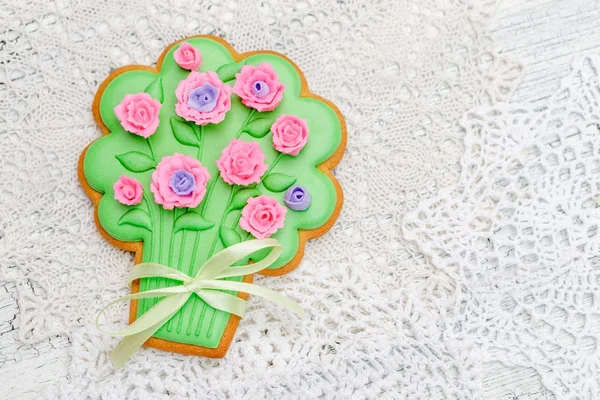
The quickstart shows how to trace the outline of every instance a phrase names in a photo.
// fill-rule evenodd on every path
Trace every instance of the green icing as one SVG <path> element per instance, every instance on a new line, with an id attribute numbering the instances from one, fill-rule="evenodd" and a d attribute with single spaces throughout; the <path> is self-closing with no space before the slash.
<path id="1" fill-rule="evenodd" d="M 299 245 L 299 229 L 314 229 L 323 225 L 332 215 L 337 201 L 335 188 L 327 176 L 316 168 L 335 152 L 342 140 L 341 125 L 336 113 L 326 104 L 316 99 L 300 97 L 301 81 L 294 67 L 284 59 L 274 54 L 255 54 L 236 64 L 228 50 L 221 44 L 208 38 L 194 38 L 186 40 L 201 51 L 204 62 L 199 71 L 216 71 L 230 86 L 241 64 L 271 63 L 285 87 L 282 103 L 273 112 L 257 113 L 242 105 L 239 98 L 232 94 L 232 106 L 223 123 L 202 128 L 182 122 L 175 112 L 175 87 L 189 74 L 175 63 L 172 53 L 179 46 L 174 46 L 165 57 L 160 74 L 142 70 L 131 70 L 116 76 L 107 86 L 100 100 L 100 112 L 103 122 L 111 133 L 98 139 L 89 147 L 84 160 L 84 174 L 89 186 L 103 194 L 98 209 L 99 224 L 114 238 L 126 242 L 144 241 L 143 261 L 161 263 L 193 275 L 210 255 L 238 241 L 251 238 L 239 226 L 240 211 L 247 199 L 260 193 L 273 197 L 282 203 L 285 189 L 295 183 L 304 187 L 311 193 L 312 205 L 306 212 L 287 211 L 284 227 L 272 236 L 284 246 L 284 251 L 272 268 L 281 268 L 295 256 Z M 183 153 L 198 158 L 211 174 L 208 189 L 215 179 L 212 195 L 195 209 L 186 214 L 185 209 L 165 210 L 154 202 L 150 188 L 153 156 L 157 161 L 176 152 Z M 153 336 L 163 339 L 211 348 L 217 347 L 231 315 L 212 308 L 194 295 L 179 312 Z M 239 192 L 221 179 L 215 162 L 222 150 L 239 131 L 241 140 L 258 142 L 266 156 L 266 162 L 270 168 L 264 182 Z M 125 95 L 145 91 L 158 99 L 163 98 L 158 130 L 148 140 L 124 131 L 113 111 Z M 306 119 L 309 127 L 309 142 L 297 157 L 282 155 L 273 149 L 270 125 L 280 114 L 291 114 Z M 114 199 L 113 185 L 123 173 L 139 180 L 144 186 L 144 202 L 132 208 L 121 204 Z M 165 279 L 151 278 L 141 280 L 140 291 L 176 284 Z M 143 299 L 138 304 L 138 317 L 148 310 L 159 299 Z M 256 254 L 251 258 L 259 259 L 262 255 Z"/>

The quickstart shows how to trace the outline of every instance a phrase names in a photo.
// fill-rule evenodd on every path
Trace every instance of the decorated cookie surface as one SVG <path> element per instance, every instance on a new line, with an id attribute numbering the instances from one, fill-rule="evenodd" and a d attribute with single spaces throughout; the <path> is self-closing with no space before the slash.
<path id="1" fill-rule="evenodd" d="M 283 252 L 262 274 L 279 275 L 290 271 L 300 263 L 306 240 L 326 232 L 336 219 L 342 203 L 342 191 L 329 171 L 341 158 L 345 142 L 345 127 L 342 117 L 332 104 L 309 92 L 301 72 L 284 56 L 269 52 L 258 52 L 239 55 L 221 39 L 210 37 L 192 37 L 168 47 L 155 68 L 126 67 L 116 71 L 102 84 L 94 103 L 94 114 L 105 135 L 91 144 L 82 155 L 80 170 L 82 184 L 96 205 L 98 228 L 115 245 L 136 252 L 136 262 L 153 262 L 173 268 L 191 276 L 212 256 L 233 245 L 252 239 L 275 238 L 281 245 Z M 209 305 L 198 296 L 192 296 L 168 322 L 158 329 L 146 345 L 178 352 L 211 356 L 224 356 L 240 318 Z M 164 278 L 144 278 L 134 285 L 134 292 L 173 286 L 174 282 Z M 132 301 L 132 321 L 148 311 L 159 299 L 152 298 Z M 269 252 L 261 251 L 249 257 L 254 261 L 260 261 Z M 252 282 L 249 274 L 243 281 Z M 241 281 L 239 277 L 226 278 Z"/>

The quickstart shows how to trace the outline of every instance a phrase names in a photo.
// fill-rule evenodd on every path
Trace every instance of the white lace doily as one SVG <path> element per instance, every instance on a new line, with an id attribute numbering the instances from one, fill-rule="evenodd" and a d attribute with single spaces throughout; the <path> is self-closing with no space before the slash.
<path id="1" fill-rule="evenodd" d="M 587 57 L 574 62 L 572 74 L 563 80 L 561 90 L 544 105 L 519 104 L 477 108 L 466 115 L 462 122 L 466 130 L 462 177 L 455 187 L 443 190 L 436 198 L 422 202 L 416 211 L 405 216 L 404 236 L 417 242 L 445 279 L 444 290 L 437 291 L 452 318 L 447 320 L 449 335 L 463 343 L 470 343 L 470 351 L 477 355 L 484 371 L 496 363 L 506 369 L 525 368 L 534 371 L 545 388 L 558 399 L 594 399 L 600 392 L 600 360 L 597 347 L 600 335 L 600 151 L 600 59 Z"/>
<path id="2" fill-rule="evenodd" d="M 438 313 L 446 279 L 442 271 L 414 258 L 418 250 L 401 238 L 402 214 L 458 179 L 464 132 L 456 121 L 472 106 L 507 100 L 521 73 L 520 67 L 497 56 L 483 26 L 496 6 L 493 0 L 203 1 L 128 1 L 118 6 L 96 1 L 0 1 L 0 26 L 7 28 L 0 49 L 0 119 L 0 145 L 4 154 L 0 161 L 0 280 L 14 281 L 18 290 L 20 339 L 30 344 L 60 333 L 73 341 L 68 381 L 50 385 L 50 398 L 122 398 L 206 396 L 212 398 L 253 398 L 285 396 L 359 398 L 372 393 L 397 392 L 404 398 L 468 398 L 477 393 L 481 384 L 468 346 L 443 332 Z M 90 324 L 99 308 L 110 299 L 127 293 L 126 276 L 133 263 L 132 256 L 108 245 L 96 231 L 91 203 L 78 185 L 76 166 L 81 150 L 100 134 L 89 109 L 98 84 L 117 66 L 153 63 L 166 45 L 182 37 L 199 33 L 212 33 L 228 40 L 239 51 L 272 49 L 285 53 L 302 68 L 313 91 L 335 102 L 348 120 L 348 152 L 335 172 L 347 196 L 339 221 L 327 235 L 308 244 L 304 263 L 291 276 L 259 279 L 262 285 L 283 292 L 301 302 L 311 317 L 302 324 L 271 304 L 254 298 L 225 360 L 212 360 L 148 350 L 139 351 L 124 369 L 112 374 L 105 354 L 115 343 Z M 0 361 L 3 369 L 11 367 L 11 355 Z M 126 320 L 121 313 L 113 319 Z"/>

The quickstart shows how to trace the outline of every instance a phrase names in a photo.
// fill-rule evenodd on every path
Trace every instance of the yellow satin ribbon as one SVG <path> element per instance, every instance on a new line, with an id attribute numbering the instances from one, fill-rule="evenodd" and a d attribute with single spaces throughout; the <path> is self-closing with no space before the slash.
<path id="1" fill-rule="evenodd" d="M 99 313 L 96 319 L 97 328 L 110 336 L 125 337 L 111 353 L 110 357 L 115 368 L 119 368 L 162 326 L 183 306 L 194 293 L 214 308 L 243 317 L 248 303 L 235 295 L 219 291 L 224 290 L 253 294 L 264 297 L 287 308 L 301 317 L 306 316 L 300 306 L 287 297 L 271 290 L 249 283 L 221 280 L 228 277 L 238 277 L 255 273 L 267 268 L 278 259 L 283 249 L 276 239 L 263 239 L 246 241 L 226 248 L 209 259 L 201 266 L 194 278 L 170 267 L 155 263 L 140 263 L 132 269 L 129 279 L 129 284 L 137 279 L 155 277 L 181 281 L 182 285 L 140 292 L 122 297 L 108 303 Z M 164 298 L 138 318 L 130 325 L 118 331 L 108 331 L 100 327 L 99 319 L 106 309 L 117 303 L 137 299 L 163 297 Z M 236 262 L 249 256 L 253 253 L 271 247 L 269 254 L 259 262 L 242 266 L 232 266 Z"/>

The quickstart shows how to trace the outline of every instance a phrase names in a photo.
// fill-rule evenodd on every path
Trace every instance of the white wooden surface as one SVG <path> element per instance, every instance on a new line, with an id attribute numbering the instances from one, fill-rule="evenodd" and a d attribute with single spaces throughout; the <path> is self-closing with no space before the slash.
<path id="1" fill-rule="evenodd" d="M 594 0 L 503 0 L 495 16 L 492 26 L 492 36 L 498 49 L 504 56 L 520 61 L 525 67 L 525 77 L 511 99 L 516 102 L 526 101 L 531 102 L 542 101 L 552 95 L 559 87 L 560 79 L 569 73 L 572 59 L 579 54 L 600 54 L 600 1 Z M 544 388 L 536 371 L 526 368 L 508 369 L 498 365 L 487 365 L 483 385 L 485 389 L 485 399 L 516 400 L 541 400 L 560 399 L 560 393 L 555 396 Z"/>
<path id="2" fill-rule="evenodd" d="M 571 59 L 577 54 L 588 52 L 600 53 L 600 0 L 504 0 L 499 7 L 491 27 L 491 33 L 499 50 L 506 56 L 522 62 L 526 68 L 526 74 L 513 99 L 517 101 L 538 101 L 548 97 L 558 88 L 560 78 L 568 73 Z M 19 314 L 15 284 L 0 281 L 0 399 L 34 399 L 39 397 L 39 391 L 46 385 L 67 378 L 69 340 L 65 337 L 55 337 L 34 345 L 25 345 L 18 340 Z M 556 398 L 544 388 L 534 370 L 520 369 L 507 370 L 498 365 L 488 365 L 484 379 L 485 399 L 514 400 L 547 400 Z"/>

